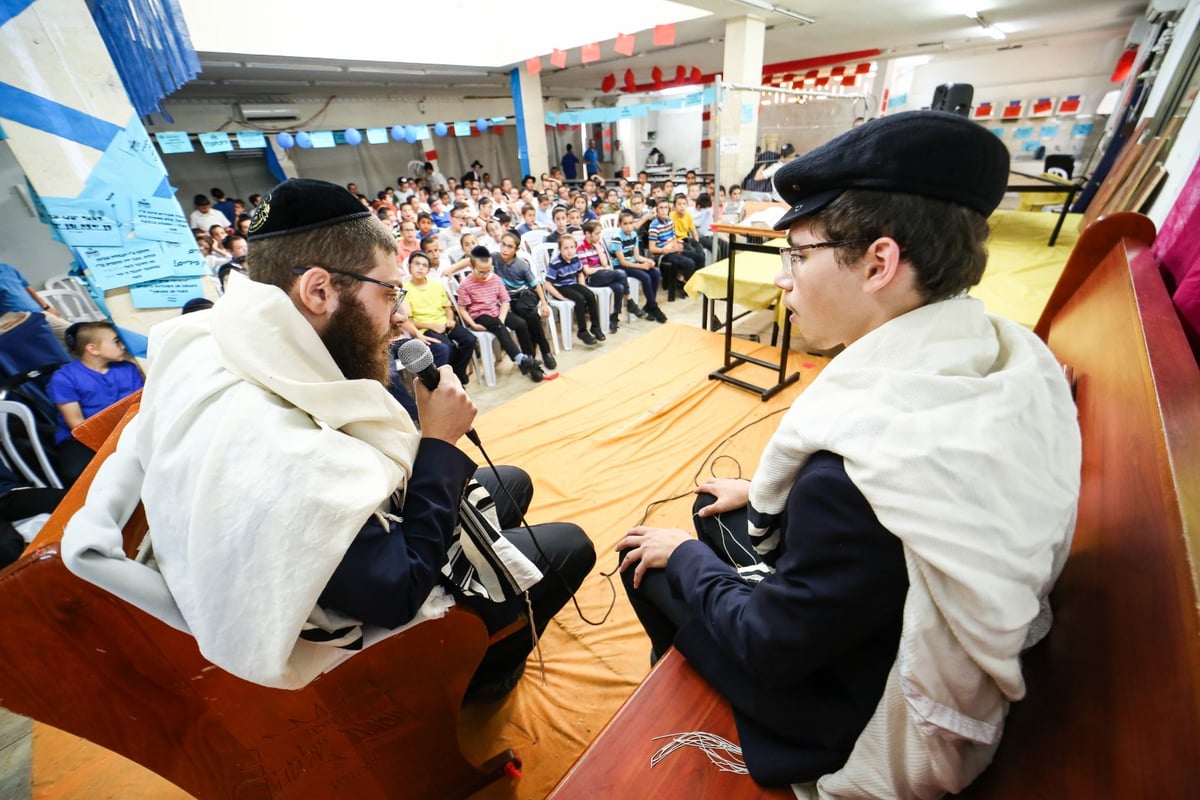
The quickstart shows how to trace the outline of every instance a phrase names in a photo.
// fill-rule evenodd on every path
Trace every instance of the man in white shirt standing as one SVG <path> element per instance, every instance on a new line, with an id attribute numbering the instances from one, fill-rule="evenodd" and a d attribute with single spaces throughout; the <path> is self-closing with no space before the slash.
<path id="1" fill-rule="evenodd" d="M 214 225 L 219 224 L 226 228 L 231 226 L 229 219 L 221 212 L 213 208 L 207 195 L 199 194 L 194 197 L 195 210 L 189 216 L 190 227 L 207 232 Z"/>

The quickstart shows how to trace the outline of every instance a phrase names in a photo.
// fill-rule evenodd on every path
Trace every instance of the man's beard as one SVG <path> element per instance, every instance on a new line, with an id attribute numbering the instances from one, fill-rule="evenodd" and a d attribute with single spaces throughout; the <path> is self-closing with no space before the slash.
<path id="1" fill-rule="evenodd" d="M 389 344 L 395 333 L 390 327 L 386 335 L 380 335 L 361 302 L 352 296 L 342 295 L 339 306 L 330 319 L 329 326 L 321 337 L 328 351 L 347 379 L 369 379 L 378 381 L 386 387 L 390 382 L 389 359 Z"/>

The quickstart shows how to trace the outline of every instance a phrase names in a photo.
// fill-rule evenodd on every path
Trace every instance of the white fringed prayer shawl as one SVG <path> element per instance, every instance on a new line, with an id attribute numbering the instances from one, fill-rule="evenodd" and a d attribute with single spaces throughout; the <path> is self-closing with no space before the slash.
<path id="1" fill-rule="evenodd" d="M 411 472 L 419 437 L 406 413 L 377 381 L 346 381 L 315 332 L 278 288 L 236 277 L 212 312 L 185 315 L 158 326 L 152 331 L 149 373 L 140 411 L 97 476 L 84 507 L 71 519 L 63 540 L 64 560 L 70 569 L 195 637 L 204 656 L 233 674 L 258 684 L 287 688 L 302 686 L 345 655 L 337 648 L 359 637 L 358 623 L 317 607 L 317 600 L 354 537 L 372 514 L 388 510 L 392 493 L 402 490 Z M 140 497 L 145 505 L 158 572 L 123 557 L 120 531 Z M 523 591 L 541 576 L 523 556 L 510 564 L 506 554 L 499 559 L 513 569 L 515 591 Z M 432 593 L 414 622 L 442 615 L 453 602 L 439 587 Z M 321 645 L 300 639 L 305 630 L 337 633 Z M 273 453 L 272 463 L 263 464 L 263 453 Z"/>
<path id="2" fill-rule="evenodd" d="M 779 542 L 776 524 L 799 470 L 811 454 L 825 449 L 843 456 L 847 474 L 868 501 L 882 524 L 903 542 L 909 581 L 898 657 L 881 702 L 843 770 L 820 780 L 820 797 L 937 797 L 965 786 L 986 766 L 1000 737 L 1007 705 L 1025 693 L 1018 656 L 1069 551 L 1079 488 L 1080 439 L 1073 402 L 1061 370 L 1044 344 L 1025 328 L 985 313 L 979 300 L 958 298 L 922 307 L 888 322 L 846 348 L 793 404 L 766 449 L 750 488 L 751 531 L 765 555 Z"/>

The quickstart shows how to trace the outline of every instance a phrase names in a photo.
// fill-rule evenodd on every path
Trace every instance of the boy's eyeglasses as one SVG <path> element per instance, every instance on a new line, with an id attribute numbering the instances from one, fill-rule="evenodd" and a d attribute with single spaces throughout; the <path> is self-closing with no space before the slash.
<path id="1" fill-rule="evenodd" d="M 807 257 L 807 251 L 819 249 L 835 248 L 853 244 L 860 240 L 845 240 L 820 242 L 780 249 L 780 253 L 783 269 L 788 270 L 794 267 L 799 267 L 803 265 Z"/>
<path id="2" fill-rule="evenodd" d="M 318 267 L 328 272 L 348 277 L 356 281 L 376 284 L 384 287 L 392 291 L 393 311 L 398 314 L 401 310 L 401 305 L 407 294 L 407 290 L 392 283 L 351 272 L 329 267 Z M 308 266 L 298 266 L 293 268 L 294 275 L 300 275 L 316 267 Z"/>

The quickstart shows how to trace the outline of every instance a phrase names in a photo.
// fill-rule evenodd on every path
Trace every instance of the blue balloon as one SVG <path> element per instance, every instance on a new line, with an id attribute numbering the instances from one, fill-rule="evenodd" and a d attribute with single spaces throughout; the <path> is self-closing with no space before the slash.
<path id="1" fill-rule="evenodd" d="M 298 132 L 295 137 L 296 145 L 303 149 L 310 149 L 312 146 L 311 136 L 306 132 Z"/>
<path id="2" fill-rule="evenodd" d="M 411 144 L 417 142 L 418 138 L 418 130 L 413 126 L 406 126 L 405 135 L 405 140 Z"/>
<path id="3" fill-rule="evenodd" d="M 392 126 L 390 131 L 391 137 L 394 141 L 402 141 L 405 137 L 405 126 L 399 125 L 398 124 Z"/>
<path id="4" fill-rule="evenodd" d="M 478 131 L 482 133 L 487 131 L 489 127 L 489 123 L 487 119 L 481 117 L 476 120 L 476 127 Z"/>
<path id="5" fill-rule="evenodd" d="M 285 131 L 279 133 L 276 138 L 278 145 L 285 150 L 289 150 L 293 148 L 295 144 L 295 139 L 291 133 Z"/>
<path id="6" fill-rule="evenodd" d="M 345 129 L 344 136 L 346 143 L 352 146 L 358 146 L 362 141 L 362 134 L 357 129 L 351 128 L 352 129 Z"/>
<path id="7" fill-rule="evenodd" d="M 443 122 L 439 122 L 434 125 L 434 131 L 437 136 L 442 137 L 448 134 L 448 126 Z"/>

